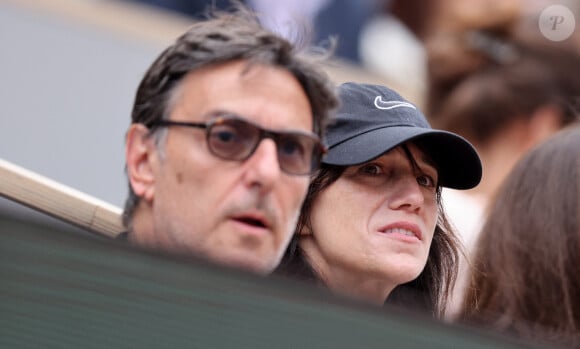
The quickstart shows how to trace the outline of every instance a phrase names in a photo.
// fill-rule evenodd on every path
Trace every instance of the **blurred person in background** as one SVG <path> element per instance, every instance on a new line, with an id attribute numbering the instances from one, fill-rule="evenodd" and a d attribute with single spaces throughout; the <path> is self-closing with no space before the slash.
<path id="1" fill-rule="evenodd" d="M 304 0 L 283 1 L 261 0 L 246 0 L 241 1 L 258 14 L 263 25 L 292 42 L 300 34 L 297 29 L 302 26 L 311 28 L 314 42 L 325 46 L 331 37 L 336 46 L 332 68 L 340 71 L 339 76 L 346 73 L 347 77 L 339 77 L 340 81 L 361 81 L 386 84 L 394 88 L 407 98 L 411 99 L 420 106 L 424 106 L 426 72 L 425 55 L 421 40 L 430 29 L 430 20 L 439 1 L 395 0 Z M 232 1 L 226 0 L 131 0 L 133 1 L 176 12 L 196 18 L 203 17 L 208 8 L 227 10 Z"/>
<path id="2" fill-rule="evenodd" d="M 375 74 L 384 77 L 403 92 L 407 92 L 419 106 L 423 106 L 426 92 L 426 54 L 423 43 L 424 38 L 432 30 L 434 14 L 438 8 L 440 0 L 423 1 L 419 0 L 390 0 L 381 2 L 381 6 L 373 17 L 369 19 L 361 31 L 358 47 L 362 65 Z"/>
<path id="3" fill-rule="evenodd" d="M 234 2 L 243 3 L 257 13 L 264 26 L 291 41 L 298 35 L 297 28 L 304 26 L 312 28 L 314 42 L 321 42 L 326 40 L 330 37 L 335 37 L 338 43 L 334 55 L 355 64 L 360 64 L 359 45 L 360 34 L 369 19 L 373 17 L 385 2 L 390 0 L 301 0 L 283 1 L 261 0 L 240 0 L 236 1 L 228 0 L 133 0 L 133 1 L 181 13 L 196 18 L 203 17 L 209 8 L 228 10 Z"/>
<path id="4" fill-rule="evenodd" d="M 449 50 L 448 56 L 456 55 L 458 44 L 446 39 L 433 41 L 432 37 L 446 38 L 455 37 L 459 34 L 474 29 L 490 28 L 495 25 L 511 21 L 515 16 L 523 16 L 531 18 L 532 25 L 528 28 L 539 35 L 538 18 L 543 9 L 557 2 L 551 0 L 473 0 L 469 1 L 455 0 L 435 0 L 426 2 L 414 0 L 389 0 L 380 2 L 375 14 L 367 20 L 359 35 L 359 46 L 360 64 L 372 72 L 387 79 L 392 86 L 396 86 L 405 95 L 412 96 L 414 101 L 421 106 L 426 106 L 428 95 L 430 75 L 428 64 L 433 47 L 426 50 L 425 46 L 440 46 L 434 50 Z M 576 23 L 580 17 L 580 2 L 573 0 L 564 0 L 557 3 L 567 7 L 575 14 Z M 459 59 L 445 64 L 452 69 L 462 69 L 464 62 Z M 580 35 L 575 35 L 566 42 L 567 46 L 580 45 Z M 425 107 L 428 115 L 430 111 Z"/>
<path id="5" fill-rule="evenodd" d="M 573 37 L 561 42 L 552 41 L 542 35 L 538 26 L 538 12 L 534 18 L 520 6 L 526 5 L 519 1 L 480 1 L 468 2 L 448 0 L 446 10 L 440 13 L 438 28 L 426 40 L 429 63 L 429 90 L 427 104 L 427 114 L 434 127 L 461 134 L 475 146 L 482 159 L 484 172 L 481 184 L 472 190 L 459 192 L 451 190 L 443 191 L 444 207 L 467 248 L 468 257 L 485 220 L 488 204 L 497 193 L 499 187 L 518 160 L 530 149 L 562 128 L 578 119 L 577 111 L 580 95 L 580 50 Z M 459 278 L 449 316 L 457 311 L 465 284 L 469 261 L 462 260 Z"/>
<path id="6" fill-rule="evenodd" d="M 324 150 L 321 140 L 331 111 L 337 104 L 334 88 L 319 64 L 321 57 L 314 57 L 261 26 L 253 13 L 239 6 L 236 11 L 226 13 L 216 12 L 209 18 L 197 21 L 156 59 L 144 76 L 137 91 L 132 113 L 132 121 L 126 136 L 126 169 L 129 181 L 129 193 L 122 219 L 128 232 L 121 236 L 132 244 L 149 249 L 201 257 L 220 264 L 266 274 L 277 266 L 292 235 L 309 183 L 309 176 L 317 167 Z"/>
<path id="7" fill-rule="evenodd" d="M 384 86 L 349 83 L 339 86 L 340 106 L 335 122 L 330 125 L 326 135 L 329 147 L 320 170 L 315 173 L 303 206 L 295 234 L 277 273 L 316 283 L 338 293 L 379 305 L 387 302 L 426 311 L 438 317 L 442 315 L 448 294 L 456 276 L 458 251 L 457 240 L 440 206 L 441 187 L 464 189 L 475 187 L 481 178 L 481 163 L 473 147 L 461 137 L 451 133 L 432 129 L 420 111 L 394 91 Z"/>
<path id="8" fill-rule="evenodd" d="M 492 329 L 538 342 L 547 341 L 580 349 L 580 274 L 577 269 L 580 264 L 580 125 L 576 125 L 558 133 L 525 155 L 508 175 L 490 209 L 489 216 L 477 241 L 474 253 L 474 266 L 459 318 L 473 325 Z"/>

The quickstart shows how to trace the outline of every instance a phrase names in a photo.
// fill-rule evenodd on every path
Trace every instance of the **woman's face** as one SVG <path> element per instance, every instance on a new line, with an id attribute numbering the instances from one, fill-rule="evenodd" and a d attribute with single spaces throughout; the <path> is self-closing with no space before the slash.
<path id="1" fill-rule="evenodd" d="M 327 284 L 344 284 L 378 280 L 385 283 L 389 293 L 395 286 L 415 279 L 425 267 L 436 224 L 438 212 L 437 197 L 437 172 L 418 148 L 410 144 L 408 148 L 418 167 L 414 167 L 402 147 L 398 147 L 383 155 L 364 164 L 348 167 L 341 177 L 320 193 L 314 202 L 311 214 L 311 231 L 302 232 L 301 246 L 310 262 Z"/>

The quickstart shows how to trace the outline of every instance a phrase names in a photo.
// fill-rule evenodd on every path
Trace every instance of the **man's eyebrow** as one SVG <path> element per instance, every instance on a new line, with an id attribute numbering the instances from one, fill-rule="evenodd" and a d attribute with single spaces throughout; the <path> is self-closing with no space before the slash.
<path id="1" fill-rule="evenodd" d="M 213 109 L 209 111 L 202 114 L 202 119 L 206 121 L 212 120 L 220 117 L 227 116 L 233 116 L 243 118 L 243 116 L 235 112 L 231 111 L 221 108 L 216 108 L 218 109 Z"/>

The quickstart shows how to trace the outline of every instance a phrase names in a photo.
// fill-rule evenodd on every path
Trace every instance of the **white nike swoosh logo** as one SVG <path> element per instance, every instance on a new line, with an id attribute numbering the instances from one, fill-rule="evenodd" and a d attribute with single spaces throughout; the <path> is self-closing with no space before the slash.
<path id="1" fill-rule="evenodd" d="M 414 109 L 416 109 L 415 106 L 410 103 L 402 101 L 384 101 L 382 100 L 382 96 L 377 96 L 374 101 L 374 105 L 379 109 L 386 110 L 402 107 L 406 107 Z"/>

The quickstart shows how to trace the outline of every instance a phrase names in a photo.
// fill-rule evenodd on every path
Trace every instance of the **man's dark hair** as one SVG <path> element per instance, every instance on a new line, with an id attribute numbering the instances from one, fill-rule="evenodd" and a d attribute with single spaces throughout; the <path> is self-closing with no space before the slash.
<path id="1" fill-rule="evenodd" d="M 140 123 L 149 127 L 157 121 L 169 117 L 172 106 L 172 97 L 186 75 L 191 72 L 208 66 L 221 64 L 238 60 L 248 61 L 249 67 L 254 64 L 263 64 L 284 69 L 291 73 L 299 82 L 309 100 L 313 116 L 313 131 L 322 138 L 331 111 L 338 103 L 334 88 L 320 64 L 328 55 L 320 54 L 315 55 L 305 50 L 307 41 L 303 36 L 301 42 L 294 44 L 264 28 L 254 13 L 237 3 L 230 12 L 213 11 L 209 13 L 206 19 L 195 22 L 192 26 L 159 56 L 146 73 L 138 88 L 132 113 L 132 123 Z M 129 193 L 123 215 L 123 223 L 129 230 L 133 213 L 140 200 L 129 184 Z"/>

